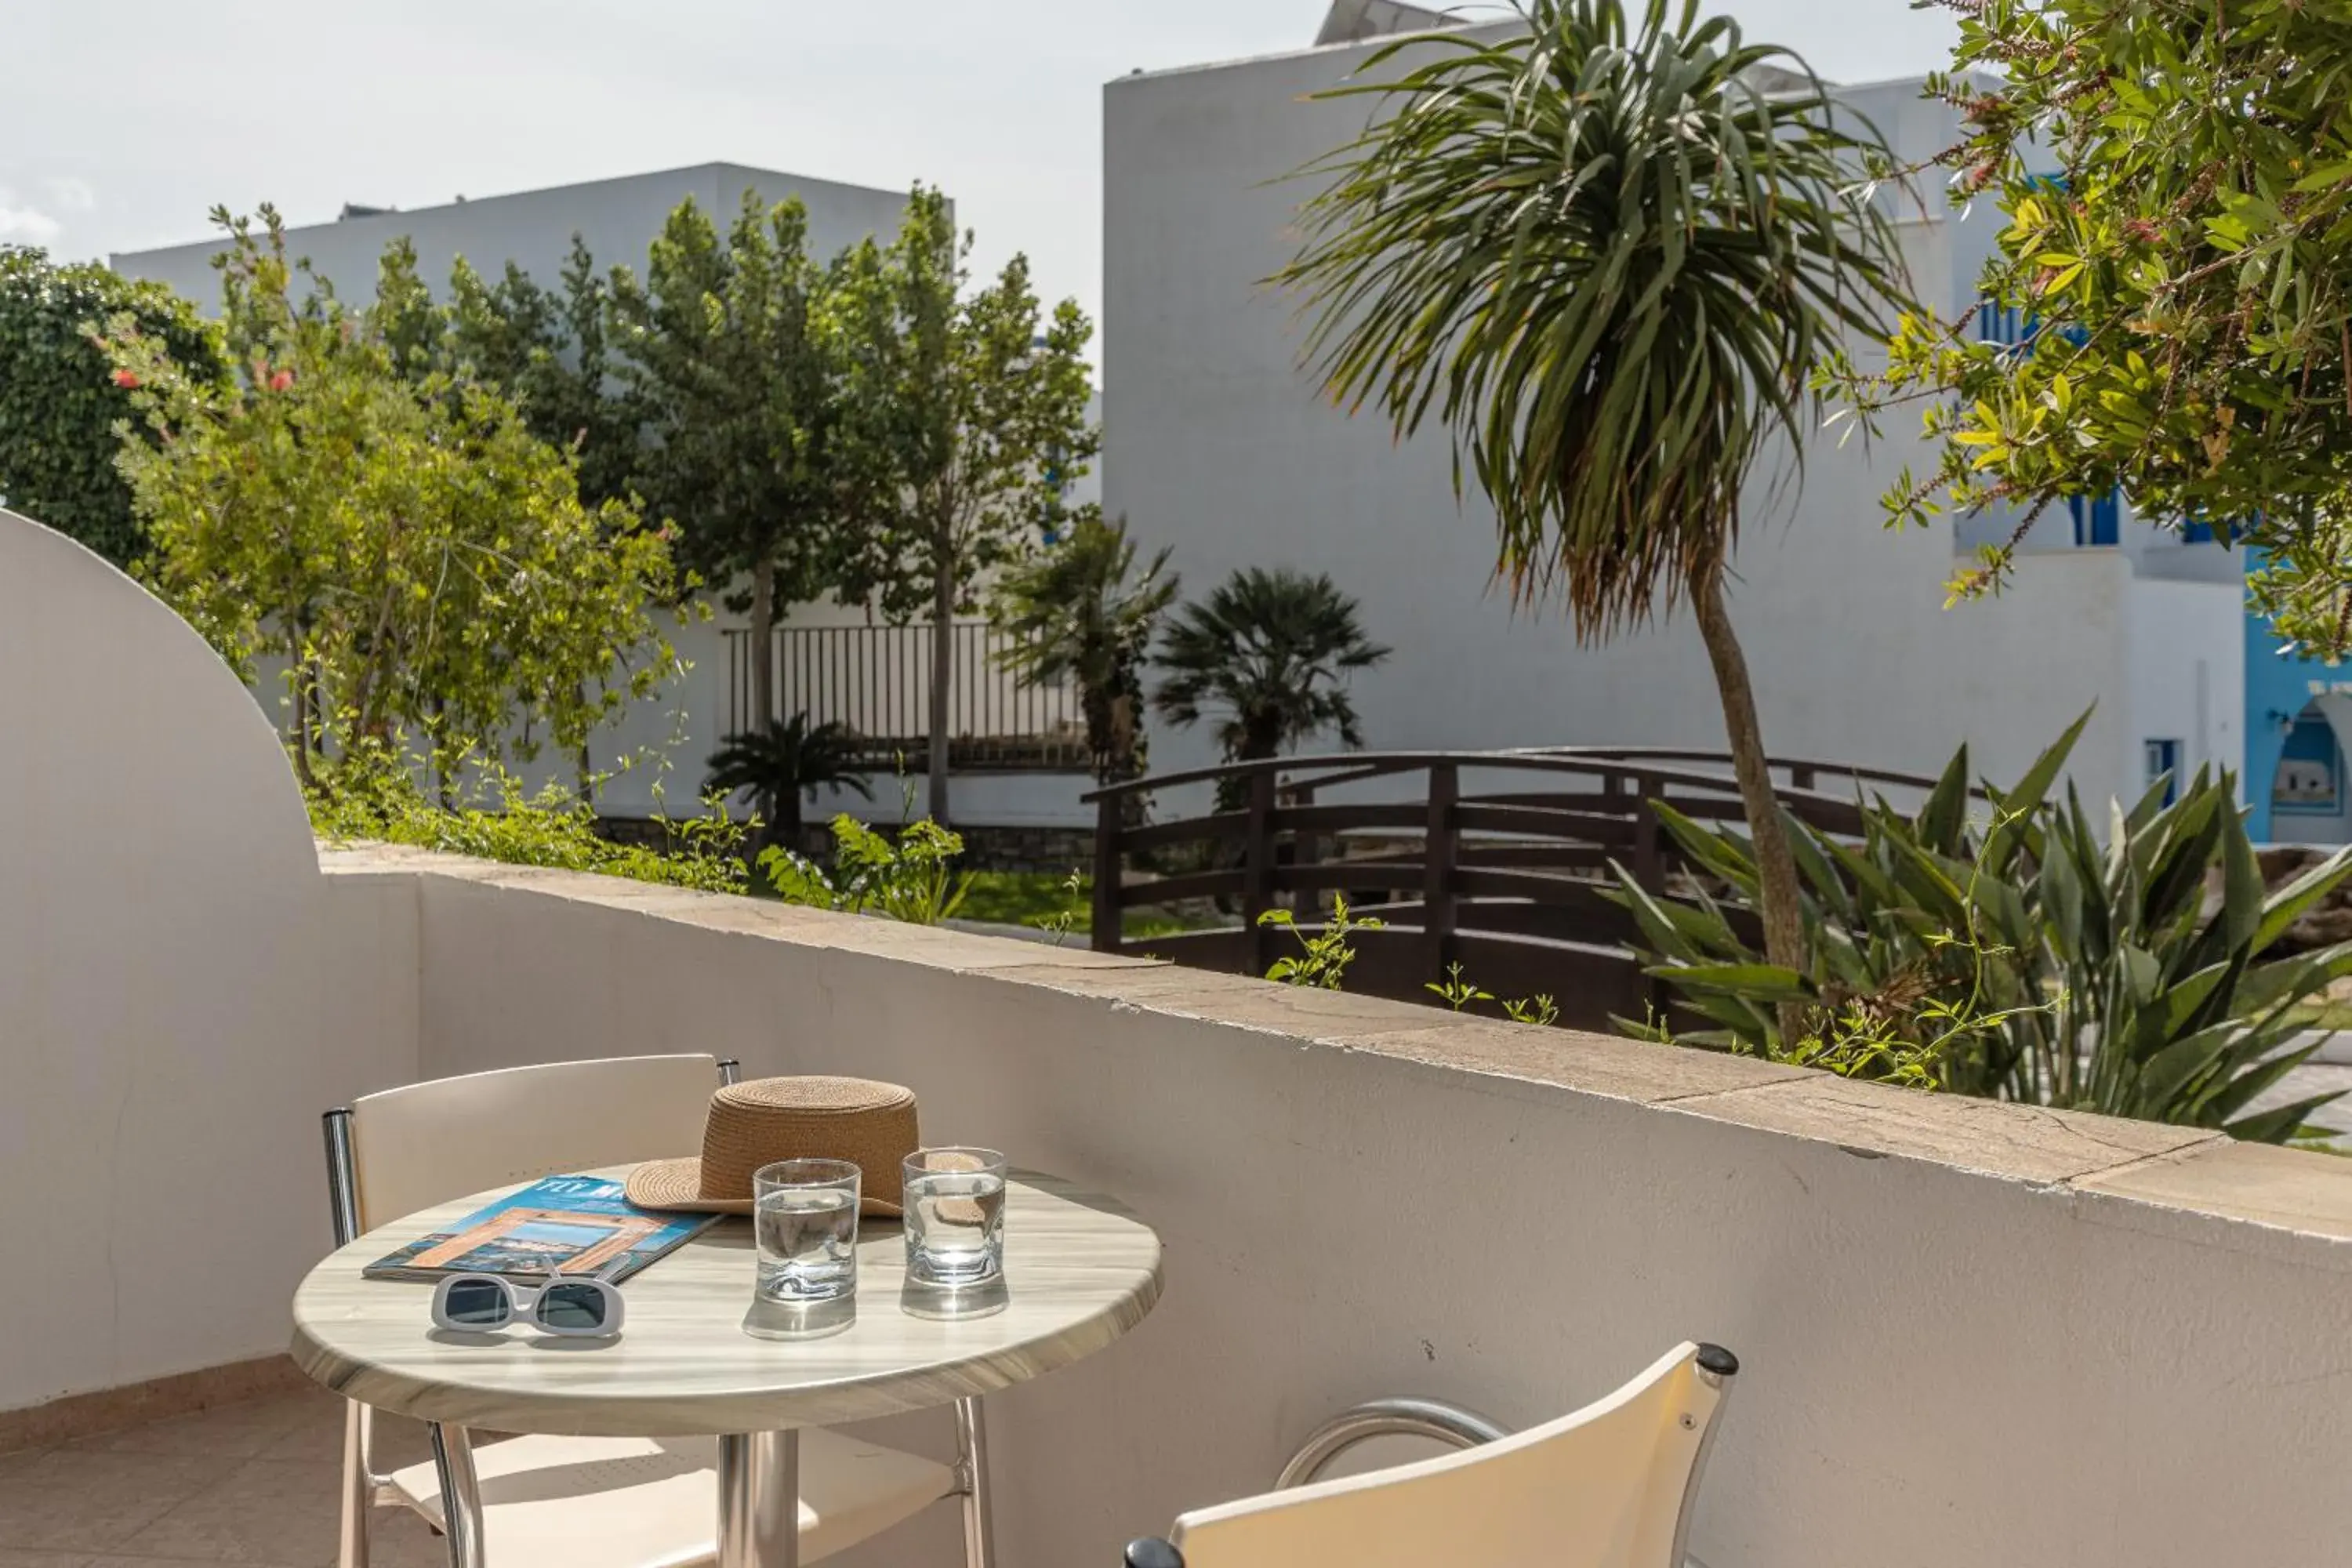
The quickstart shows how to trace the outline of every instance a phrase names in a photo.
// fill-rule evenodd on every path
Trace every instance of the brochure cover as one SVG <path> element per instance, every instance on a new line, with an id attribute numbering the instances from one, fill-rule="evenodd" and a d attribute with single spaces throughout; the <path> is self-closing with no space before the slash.
<path id="1" fill-rule="evenodd" d="M 639 1270 L 711 1225 L 719 1215 L 657 1214 L 635 1208 L 624 1199 L 622 1181 L 569 1174 L 546 1178 L 467 1216 L 453 1228 L 430 1234 L 363 1268 L 364 1278 L 425 1280 L 464 1272 L 543 1279 L 560 1273 L 617 1282 Z"/>

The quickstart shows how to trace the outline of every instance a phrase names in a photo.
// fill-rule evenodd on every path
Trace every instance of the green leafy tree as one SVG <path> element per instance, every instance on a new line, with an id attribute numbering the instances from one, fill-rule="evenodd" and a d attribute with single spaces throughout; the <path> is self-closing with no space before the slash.
<path id="1" fill-rule="evenodd" d="M 765 731 L 731 735 L 709 758 L 705 788 L 718 795 L 749 794 L 773 842 L 798 847 L 803 798 L 813 800 L 821 788 L 847 789 L 871 801 L 871 783 L 856 768 L 857 741 L 847 726 L 837 721 L 811 724 L 806 711 L 770 722 Z"/>
<path id="2" fill-rule="evenodd" d="M 1084 355 L 1093 326 L 1072 300 L 1045 312 L 1032 287 L 1026 258 L 1016 256 L 989 287 L 965 293 L 971 236 L 959 235 L 944 195 L 918 186 L 882 267 L 867 271 L 856 290 L 853 385 L 860 406 L 860 445 L 874 455 L 877 526 L 848 580 L 850 593 L 868 595 L 895 623 L 927 616 L 933 626 L 927 749 L 929 807 L 935 819 L 949 821 L 949 733 L 955 647 L 948 629 L 957 613 L 972 608 L 986 574 L 1014 557 L 1062 514 L 1062 486 L 1083 472 L 1099 447 L 1099 434 L 1086 419 L 1091 383 Z"/>
<path id="3" fill-rule="evenodd" d="M 772 627 L 780 610 L 832 588 L 858 510 L 858 447 L 845 437 L 845 363 L 829 298 L 835 279 L 808 252 L 806 210 L 796 198 L 770 207 L 747 190 L 739 216 L 723 237 L 691 197 L 675 210 L 652 245 L 643 282 L 619 268 L 612 279 L 613 347 L 646 423 L 638 476 L 649 505 L 678 524 L 685 563 L 714 583 L 744 582 L 726 602 L 750 617 L 752 711 L 763 722 L 775 715 Z"/>
<path id="4" fill-rule="evenodd" d="M 1954 585 L 1965 594 L 1998 587 L 2026 528 L 2053 500 L 2122 488 L 2141 515 L 2204 522 L 2265 552 L 2253 596 L 2286 636 L 2331 658 L 2352 647 L 2352 118 L 2343 112 L 2352 32 L 2341 7 L 2284 0 L 1995 0 L 1958 5 L 1958 70 L 1930 87 L 1966 116 L 1965 136 L 1937 161 L 1951 170 L 1956 197 L 1996 200 L 2008 221 L 1979 282 L 1982 304 L 1952 321 L 1921 310 L 1903 320 L 1884 376 L 1837 375 L 1865 416 L 1918 398 L 1938 461 L 1924 478 L 1906 472 L 1885 500 L 1896 523 L 2010 504 L 2023 514 L 2009 543 L 1989 547 Z M 2024 328 L 2025 344 L 1987 341 L 1980 316 L 1996 310 Z"/>
<path id="5" fill-rule="evenodd" d="M 1157 659 L 1164 674 L 1152 700 L 1160 716 L 1181 727 L 1197 723 L 1213 711 L 1223 713 L 1215 736 L 1228 763 L 1275 757 L 1329 730 L 1349 748 L 1362 744 L 1359 718 L 1344 684 L 1350 672 L 1378 666 L 1391 651 L 1364 636 L 1355 600 L 1339 590 L 1328 575 L 1252 567 L 1237 571 L 1203 600 L 1187 605 L 1169 621 Z M 1241 796 L 1227 780 L 1219 804 L 1230 808 Z"/>
<path id="6" fill-rule="evenodd" d="M 154 545 L 148 580 L 249 679 L 261 659 L 284 668 L 291 692 L 289 742 L 307 784 L 335 742 L 397 745 L 404 736 L 426 738 L 437 755 L 531 756 L 547 739 L 568 750 L 676 665 L 649 613 L 674 592 L 667 540 L 616 500 L 593 510 L 580 503 L 571 458 L 530 435 L 512 404 L 481 384 L 404 376 L 383 316 L 346 310 L 321 279 L 297 303 L 278 215 L 264 207 L 265 235 L 217 210 L 234 242 L 222 256 L 224 326 L 235 378 L 216 384 L 193 379 L 127 315 L 110 324 L 109 348 L 157 443 L 125 442 L 119 461 Z"/>
<path id="7" fill-rule="evenodd" d="M 453 366 L 498 385 L 517 402 L 532 433 L 550 444 L 576 452 L 582 498 L 593 505 L 629 496 L 640 458 L 641 408 L 618 383 L 618 367 L 608 345 L 613 289 L 576 232 L 557 289 L 543 287 L 509 260 L 496 283 L 487 280 L 461 256 L 452 267 L 445 354 Z"/>
<path id="8" fill-rule="evenodd" d="M 1884 311 L 1905 300 L 1893 228 L 1854 181 L 1863 159 L 1884 153 L 1874 131 L 1833 102 L 1803 62 L 1784 49 L 1747 43 L 1732 22 L 1654 0 L 1631 19 L 1620 0 L 1524 0 L 1509 37 L 1425 37 L 1377 52 L 1331 97 L 1368 101 L 1368 129 L 1302 174 L 1323 183 L 1302 209 L 1303 247 L 1278 279 L 1300 290 L 1315 314 L 1307 360 L 1343 408 L 1375 405 L 1402 437 L 1433 415 L 1454 440 L 1456 485 L 1474 480 L 1496 510 L 1498 574 L 1517 602 L 1565 601 L 1581 639 L 1602 639 L 1686 601 L 1710 656 L 1746 815 L 1764 868 L 1763 921 L 1774 963 L 1802 964 L 1798 875 L 1769 773 L 1751 679 L 1725 597 L 1752 471 L 1769 449 L 1801 449 L 1817 411 L 1810 379 L 1847 330 L 1881 335 Z"/>
<path id="9" fill-rule="evenodd" d="M 509 260 L 498 282 L 488 282 L 462 255 L 452 265 L 448 303 L 433 310 L 430 368 L 493 384 L 515 402 L 533 436 L 574 456 L 582 500 L 593 508 L 614 500 L 634 500 L 641 452 L 639 400 L 619 384 L 607 346 L 612 289 L 577 232 L 556 289 L 543 287 Z M 576 762 L 580 795 L 586 800 L 594 791 L 595 769 L 584 743 Z M 695 585 L 691 575 L 680 579 L 682 589 Z M 380 283 L 379 308 L 387 297 Z"/>
<path id="10" fill-rule="evenodd" d="M 131 280 L 97 263 L 54 263 L 38 248 L 0 245 L 0 501 L 76 539 L 119 565 L 128 566 L 146 552 L 129 487 L 115 467 L 118 423 L 133 417 L 132 390 L 120 384 L 99 337 L 116 318 L 127 317 L 192 379 L 209 382 L 224 374 L 217 332 L 200 319 L 195 307 L 158 283 Z"/>
<path id="11" fill-rule="evenodd" d="M 1078 688 L 1096 779 L 1107 784 L 1136 777 L 1142 772 L 1143 674 L 1160 620 L 1180 591 L 1180 578 L 1167 567 L 1171 551 L 1164 546 L 1137 571 L 1137 548 L 1123 520 L 1111 523 L 1091 507 L 1077 515 L 1064 536 L 1001 574 L 991 607 L 995 622 L 1013 638 L 1000 661 L 1032 684 L 1071 681 Z"/>

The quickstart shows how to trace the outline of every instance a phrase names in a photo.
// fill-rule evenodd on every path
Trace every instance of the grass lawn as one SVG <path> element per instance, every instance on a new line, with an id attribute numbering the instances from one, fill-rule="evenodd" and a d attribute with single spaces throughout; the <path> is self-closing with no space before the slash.
<path id="1" fill-rule="evenodd" d="M 1091 880 L 1081 874 L 1073 891 L 1067 873 L 982 871 L 975 873 L 967 898 L 956 915 L 958 919 L 1038 928 L 1067 911 L 1073 917 L 1069 931 L 1077 933 L 1092 932 Z M 1174 933 L 1199 928 L 1199 924 L 1153 910 L 1130 915 L 1124 933 L 1130 940 Z"/>

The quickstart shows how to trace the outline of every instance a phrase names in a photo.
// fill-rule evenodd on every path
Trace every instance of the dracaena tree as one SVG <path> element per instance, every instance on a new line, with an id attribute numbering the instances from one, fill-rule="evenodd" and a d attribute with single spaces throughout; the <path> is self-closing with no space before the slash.
<path id="1" fill-rule="evenodd" d="M 1749 829 L 1758 846 L 1767 950 L 1773 963 L 1802 968 L 1798 874 L 1769 776 L 1749 670 L 1727 605 L 1727 585 L 1759 461 L 1777 449 L 1800 453 L 1818 415 L 1811 378 L 1844 332 L 1877 333 L 1906 295 L 1893 228 L 1855 181 L 1882 145 L 1866 122 L 1838 108 L 1800 58 L 1746 39 L 1731 21 L 1656 0 L 1631 17 L 1619 0 L 1524 0 L 1507 37 L 1422 37 L 1378 51 L 1328 98 L 1362 101 L 1371 112 L 1362 133 L 1301 173 L 1320 186 L 1299 213 L 1303 246 L 1277 280 L 1300 292 L 1313 312 L 1305 362 L 1344 408 L 1374 408 L 1402 437 L 1433 420 L 1453 437 L 1457 489 L 1475 482 L 1496 518 L 1496 575 L 1517 603 L 1564 602 L 1580 638 L 1597 640 L 1686 605 L 1710 657 Z"/>

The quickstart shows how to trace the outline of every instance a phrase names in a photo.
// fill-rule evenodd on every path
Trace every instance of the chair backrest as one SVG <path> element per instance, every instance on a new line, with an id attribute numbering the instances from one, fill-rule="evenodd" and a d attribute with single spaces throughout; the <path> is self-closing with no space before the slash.
<path id="1" fill-rule="evenodd" d="M 1186 1568 L 1288 1568 L 1312 1563 L 1372 1568 L 1682 1568 L 1682 1538 L 1715 1419 L 1737 1362 L 1720 1348 L 1685 1342 L 1615 1393 L 1570 1415 L 1465 1451 L 1196 1510 L 1179 1519 L 1172 1538 Z"/>
<path id="2" fill-rule="evenodd" d="M 430 1080 L 359 1098 L 350 1108 L 351 1161 L 356 1189 L 356 1226 L 363 1231 L 423 1208 L 494 1187 L 542 1176 L 638 1161 L 699 1153 L 709 1100 L 720 1082 L 719 1063 L 709 1054 L 685 1054 L 585 1060 L 510 1068 Z"/>

